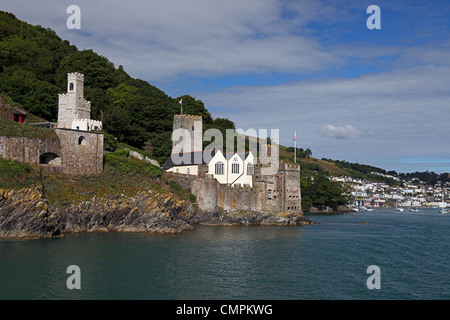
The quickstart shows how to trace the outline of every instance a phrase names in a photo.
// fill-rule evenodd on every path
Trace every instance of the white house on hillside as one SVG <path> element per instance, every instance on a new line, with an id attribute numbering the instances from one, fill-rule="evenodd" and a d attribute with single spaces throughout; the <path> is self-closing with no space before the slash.
<path id="1" fill-rule="evenodd" d="M 254 163 L 255 159 L 251 152 L 227 153 L 223 154 L 220 150 L 215 150 L 211 152 L 212 159 L 208 160 L 203 158 L 203 152 L 194 152 L 177 155 L 187 160 L 179 164 L 175 164 L 171 156 L 162 166 L 165 171 L 183 174 L 198 175 L 198 169 L 199 165 L 208 165 L 208 173 L 218 180 L 220 184 L 238 185 L 245 186 L 243 185 L 253 186 Z M 200 159 L 196 159 L 196 153 Z"/>

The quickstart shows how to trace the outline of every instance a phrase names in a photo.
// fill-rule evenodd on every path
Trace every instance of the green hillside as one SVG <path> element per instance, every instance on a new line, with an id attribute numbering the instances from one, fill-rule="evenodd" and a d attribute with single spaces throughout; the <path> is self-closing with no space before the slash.
<path id="1" fill-rule="evenodd" d="M 58 93 L 66 92 L 67 73 L 76 72 L 85 74 L 85 98 L 92 102 L 92 118 L 103 121 L 105 131 L 115 137 L 118 141 L 140 149 L 148 150 L 157 161 L 162 162 L 171 154 L 171 135 L 174 115 L 179 112 L 179 99 L 183 97 L 183 110 L 185 114 L 200 115 L 204 118 L 205 128 L 216 128 L 222 131 L 234 128 L 234 123 L 227 119 L 214 119 L 207 110 L 202 101 L 186 95 L 174 98 L 169 96 L 159 89 L 144 80 L 131 78 L 121 66 L 116 68 L 112 62 L 91 50 L 79 50 L 67 41 L 62 39 L 51 29 L 31 25 L 16 18 L 13 14 L 0 11 L 0 92 L 8 96 L 21 108 L 34 115 L 49 121 L 57 121 Z"/>

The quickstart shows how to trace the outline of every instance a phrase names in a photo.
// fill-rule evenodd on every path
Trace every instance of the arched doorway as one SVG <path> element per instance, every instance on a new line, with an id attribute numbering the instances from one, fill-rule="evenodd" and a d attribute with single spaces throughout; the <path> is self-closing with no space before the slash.
<path id="1" fill-rule="evenodd" d="M 39 156 L 39 164 L 51 165 L 55 165 L 60 166 L 61 164 L 61 159 L 57 154 L 48 152 L 50 153 L 45 153 Z"/>

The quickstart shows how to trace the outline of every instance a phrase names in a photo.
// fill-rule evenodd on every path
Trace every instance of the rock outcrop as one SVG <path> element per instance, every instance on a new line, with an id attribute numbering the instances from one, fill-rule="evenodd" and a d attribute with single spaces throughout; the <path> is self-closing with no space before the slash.
<path id="1" fill-rule="evenodd" d="M 10 190 L 0 190 L 0 238 L 45 238 L 60 235 L 61 233 L 57 218 L 52 210 L 47 200 L 43 195 L 41 187 L 34 189 L 26 189 L 18 191 Z"/>
<path id="2" fill-rule="evenodd" d="M 188 201 L 177 200 L 172 196 L 151 191 L 139 193 L 133 197 L 110 196 L 103 198 L 92 198 L 91 200 L 50 205 L 46 198 L 42 189 L 38 187 L 34 189 L 10 190 L 0 190 L 0 238 L 45 238 L 80 232 L 138 232 L 161 233 L 178 233 L 187 229 L 192 229 L 194 225 L 303 225 L 312 223 L 301 214 L 286 213 L 272 214 L 265 214 L 254 212 L 217 212 L 213 214 L 199 210 L 197 206 Z"/>

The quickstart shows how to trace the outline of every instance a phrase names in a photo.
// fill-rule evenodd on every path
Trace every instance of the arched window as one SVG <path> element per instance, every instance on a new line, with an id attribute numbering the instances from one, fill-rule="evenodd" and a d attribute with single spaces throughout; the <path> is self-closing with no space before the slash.
<path id="1" fill-rule="evenodd" d="M 253 175 L 254 173 L 254 168 L 252 163 L 248 163 L 247 166 L 247 175 Z"/>
<path id="2" fill-rule="evenodd" d="M 240 169 L 239 166 L 240 168 L 239 160 L 236 158 L 234 158 L 232 165 L 232 174 L 239 174 Z"/>
<path id="3" fill-rule="evenodd" d="M 78 145 L 86 145 L 86 138 L 84 136 L 80 136 L 78 140 Z"/>
<path id="4" fill-rule="evenodd" d="M 73 91 L 74 89 L 74 85 L 75 84 L 71 83 L 69 85 L 69 91 Z"/>
<path id="5" fill-rule="evenodd" d="M 221 162 L 217 162 L 215 165 L 215 174 L 218 175 L 223 175 L 224 173 L 224 164 Z"/>

